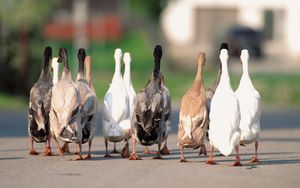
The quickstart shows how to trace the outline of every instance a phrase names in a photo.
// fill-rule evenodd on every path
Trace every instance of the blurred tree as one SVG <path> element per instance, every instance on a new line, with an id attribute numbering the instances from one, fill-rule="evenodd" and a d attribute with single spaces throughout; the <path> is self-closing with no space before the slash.
<path id="1" fill-rule="evenodd" d="M 11 94 L 16 94 L 29 95 L 28 91 L 32 83 L 32 75 L 36 75 L 38 70 L 40 70 L 42 60 L 43 40 L 41 33 L 44 24 L 51 14 L 51 12 L 58 1 L 54 0 L 41 1 L 39 0 L 0 0 L 0 80 L 1 78 L 0 86 L 0 90 L 5 91 Z"/>

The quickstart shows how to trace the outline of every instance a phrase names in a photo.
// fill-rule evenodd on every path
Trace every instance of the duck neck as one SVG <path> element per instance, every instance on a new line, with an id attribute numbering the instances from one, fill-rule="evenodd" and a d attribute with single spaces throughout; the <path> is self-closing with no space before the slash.
<path id="1" fill-rule="evenodd" d="M 89 85 L 90 87 L 91 85 L 91 63 L 89 62 L 85 62 L 86 74 L 86 79 Z"/>
<path id="2" fill-rule="evenodd" d="M 82 59 L 80 59 L 79 62 L 78 69 L 78 73 L 77 78 L 85 78 L 84 75 L 84 63 Z"/>
<path id="3" fill-rule="evenodd" d="M 229 80 L 228 65 L 227 61 L 221 61 L 222 66 L 221 70 L 222 72 L 221 76 L 221 80 L 226 80 L 224 79 Z"/>
<path id="4" fill-rule="evenodd" d="M 117 77 L 121 76 L 121 60 L 119 59 L 115 59 L 115 67 L 114 78 Z"/>
<path id="5" fill-rule="evenodd" d="M 199 63 L 198 62 L 198 66 L 197 73 L 195 79 L 196 82 L 201 82 L 202 80 L 202 65 Z"/>
<path id="6" fill-rule="evenodd" d="M 244 61 L 243 63 L 242 61 L 243 72 L 243 76 L 249 77 L 248 66 L 248 61 Z"/>
<path id="7" fill-rule="evenodd" d="M 154 64 L 155 62 L 153 73 L 154 79 L 157 79 L 159 77 L 160 69 L 160 60 L 156 59 L 155 58 Z"/>
<path id="8" fill-rule="evenodd" d="M 131 70 L 130 72 L 131 64 L 129 63 L 125 63 L 125 67 L 124 76 L 125 81 L 126 81 L 130 82 L 131 76 Z"/>
<path id="9" fill-rule="evenodd" d="M 54 66 L 52 67 L 53 69 L 53 82 L 54 84 L 57 83 L 59 78 L 58 79 L 58 74 L 59 70 L 58 66 Z"/>

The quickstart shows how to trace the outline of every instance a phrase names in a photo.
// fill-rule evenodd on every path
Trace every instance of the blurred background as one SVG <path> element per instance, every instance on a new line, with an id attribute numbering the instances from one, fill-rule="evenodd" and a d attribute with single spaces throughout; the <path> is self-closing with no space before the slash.
<path id="1" fill-rule="evenodd" d="M 196 62 L 198 51 L 206 52 L 207 60 L 204 72 L 205 88 L 210 87 L 215 78 L 218 67 L 219 45 L 224 41 L 229 43 L 230 52 L 229 67 L 233 89 L 237 88 L 242 71 L 239 57 L 241 49 L 246 48 L 250 51 L 249 69 L 254 85 L 261 94 L 264 108 L 274 109 L 279 107 L 290 108 L 296 108 L 300 106 L 300 28 L 299 20 L 300 16 L 300 4 L 292 0 L 198 0 L 149 0 L 145 1 L 135 0 L 52 0 L 45 1 L 32 0 L 0 0 L 0 113 L 11 110 L 26 109 L 30 89 L 39 77 L 43 61 L 43 51 L 46 46 L 51 46 L 53 50 L 53 56 L 57 56 L 59 47 L 64 47 L 68 50 L 70 66 L 75 79 L 77 71 L 77 63 L 76 54 L 79 47 L 85 47 L 93 59 L 93 80 L 100 104 L 111 81 L 114 70 L 114 61 L 113 57 L 115 48 L 121 48 L 123 52 L 130 51 L 132 58 L 132 82 L 137 92 L 148 82 L 153 66 L 153 48 L 155 44 L 161 44 L 163 48 L 162 70 L 171 93 L 173 102 L 175 106 L 180 103 L 180 99 L 190 86 L 196 74 Z"/>

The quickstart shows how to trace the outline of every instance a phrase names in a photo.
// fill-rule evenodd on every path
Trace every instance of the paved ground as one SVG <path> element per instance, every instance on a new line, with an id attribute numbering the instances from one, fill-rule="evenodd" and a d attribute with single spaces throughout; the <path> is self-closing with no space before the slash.
<path id="1" fill-rule="evenodd" d="M 121 158 L 117 155 L 111 159 L 103 158 L 104 152 L 104 147 L 103 138 L 99 129 L 93 145 L 93 160 L 89 161 L 70 161 L 73 155 L 66 155 L 62 161 L 58 155 L 52 157 L 34 156 L 28 156 L 28 142 L 26 128 L 26 112 L 14 113 L 0 112 L 0 188 L 14 187 L 130 187 L 233 187 L 282 187 L 286 188 L 293 187 L 299 187 L 300 183 L 300 110 L 293 110 L 291 111 L 274 111 L 264 112 L 261 119 L 262 123 L 261 142 L 259 150 L 262 163 L 254 165 L 248 163 L 254 150 L 252 145 L 241 148 L 243 167 L 231 167 L 234 157 L 232 156 L 228 157 L 216 156 L 216 160 L 220 163 L 218 165 L 212 166 L 205 164 L 207 158 L 197 156 L 198 151 L 186 150 L 186 156 L 189 161 L 188 163 L 179 163 L 179 151 L 176 145 L 176 120 L 178 112 L 175 112 L 173 124 L 173 132 L 170 137 L 169 142 L 169 146 L 171 150 L 171 155 L 165 156 L 163 160 L 156 160 L 152 159 L 152 155 L 149 156 L 142 154 L 143 147 L 137 147 L 143 159 L 140 161 L 131 161 Z M 40 152 L 43 146 L 42 144 L 38 144 L 37 148 Z M 58 154 L 57 150 L 53 145 L 54 154 Z M 122 147 L 123 143 L 119 143 L 118 150 Z M 157 147 L 153 146 L 150 149 L 154 151 Z M 84 146 L 85 151 L 87 146 Z"/>

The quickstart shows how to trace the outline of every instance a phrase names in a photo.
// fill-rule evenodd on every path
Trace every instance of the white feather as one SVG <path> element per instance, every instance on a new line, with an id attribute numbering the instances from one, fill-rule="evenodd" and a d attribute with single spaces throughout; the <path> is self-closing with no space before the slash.
<path id="1" fill-rule="evenodd" d="M 221 77 L 220 82 L 213 97 L 211 102 L 210 119 L 210 131 L 209 129 L 210 142 L 214 147 L 218 148 L 220 152 L 226 156 L 230 155 L 233 151 L 235 146 L 239 144 L 240 134 L 239 124 L 240 122 L 240 111 L 238 101 L 231 87 L 230 83 L 230 79 L 228 73 L 227 63 L 228 57 L 228 51 L 224 49 L 221 50 L 220 58 L 222 65 L 222 73 Z"/>
<path id="2" fill-rule="evenodd" d="M 120 69 L 120 66 L 122 53 L 120 49 L 116 49 L 114 57 L 115 57 L 115 72 L 112 81 L 108 90 L 104 98 L 103 121 L 103 129 L 104 137 L 110 141 L 114 142 L 118 142 L 124 139 L 128 134 L 131 126 L 125 126 L 129 120 L 129 115 L 130 111 L 129 106 L 129 99 L 123 81 Z"/>
<path id="3" fill-rule="evenodd" d="M 243 65 L 243 74 L 240 81 L 239 86 L 235 93 L 238 99 L 240 107 L 241 113 L 240 130 L 241 128 L 241 136 L 240 141 L 246 144 L 249 144 L 259 139 L 260 129 L 260 124 L 261 106 L 260 95 L 253 85 L 248 72 L 248 63 L 249 55 L 247 50 L 242 50 L 241 56 L 241 60 Z"/>

